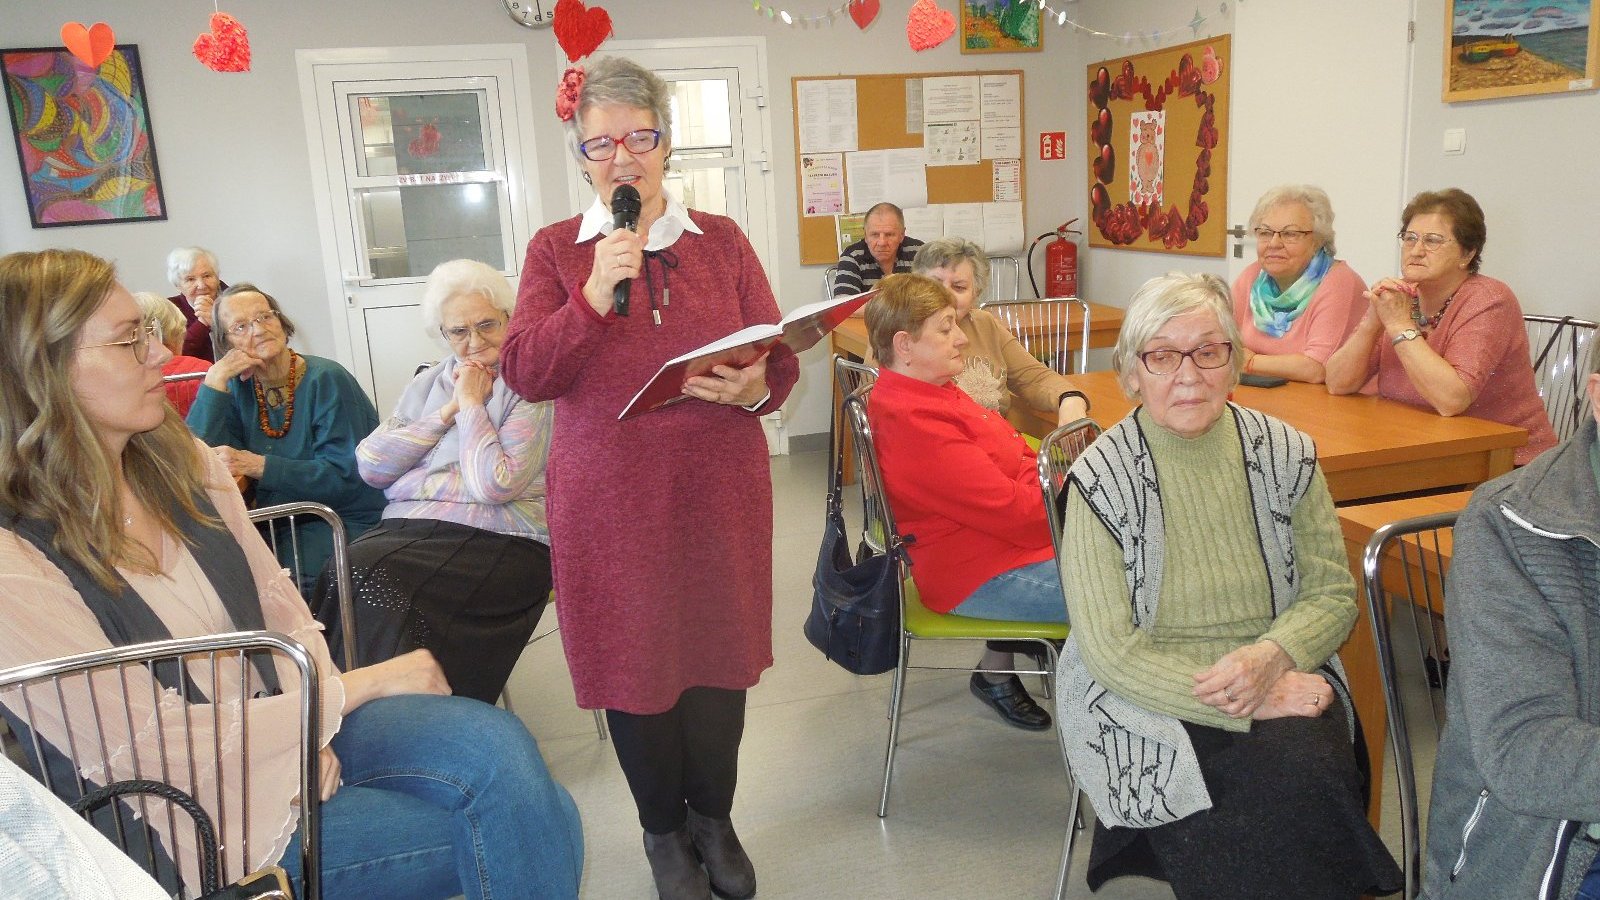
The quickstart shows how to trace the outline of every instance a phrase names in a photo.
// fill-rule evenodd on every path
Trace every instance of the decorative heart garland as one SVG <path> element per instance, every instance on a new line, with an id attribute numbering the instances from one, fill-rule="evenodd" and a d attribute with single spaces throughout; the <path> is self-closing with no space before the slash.
<path id="1" fill-rule="evenodd" d="M 952 36 L 956 29 L 955 17 L 949 12 L 939 7 L 931 0 L 916 0 L 909 13 L 907 23 L 907 38 L 912 49 L 919 52 L 939 45 Z"/>
<path id="2" fill-rule="evenodd" d="M 247 32 L 243 25 L 230 15 L 217 12 L 210 17 L 210 31 L 199 35 L 193 44 L 192 53 L 205 67 L 218 72 L 244 72 L 250 70 L 251 52 Z"/>
<path id="3" fill-rule="evenodd" d="M 1210 154 L 1220 141 L 1214 115 L 1215 95 L 1203 89 L 1205 72 L 1185 53 L 1159 89 L 1153 91 L 1147 78 L 1136 74 L 1131 60 L 1124 60 L 1118 78 L 1112 79 L 1106 66 L 1099 67 L 1089 89 L 1089 101 L 1099 111 L 1090 126 L 1090 137 L 1098 153 L 1091 164 L 1096 182 L 1090 189 L 1091 219 L 1100 234 L 1115 245 L 1132 244 L 1146 234 L 1151 241 L 1160 240 L 1167 249 L 1180 249 L 1198 238 L 1198 229 L 1210 216 L 1205 196 L 1209 192 Z M 1186 216 L 1174 205 L 1167 210 L 1127 202 L 1113 207 L 1106 187 L 1115 177 L 1115 160 L 1111 145 L 1112 122 L 1108 104 L 1113 100 L 1131 100 L 1137 95 L 1143 98 L 1145 110 L 1162 110 L 1169 96 L 1192 97 L 1203 112 L 1197 128 L 1195 146 L 1200 148 Z"/>
<path id="4" fill-rule="evenodd" d="M 864 30 L 874 21 L 880 10 L 879 0 L 852 0 L 849 9 L 850 16 L 859 29 Z"/>
<path id="5" fill-rule="evenodd" d="M 72 55 L 91 69 L 98 69 L 114 50 L 115 38 L 112 28 L 104 22 L 98 22 L 91 26 L 87 27 L 77 22 L 68 22 L 61 27 L 60 34 L 63 44 Z"/>
<path id="6" fill-rule="evenodd" d="M 558 0 L 554 10 L 553 28 L 559 45 L 566 54 L 569 62 L 573 62 L 594 52 L 612 33 L 612 22 L 608 13 L 601 7 L 586 8 L 581 0 Z"/>

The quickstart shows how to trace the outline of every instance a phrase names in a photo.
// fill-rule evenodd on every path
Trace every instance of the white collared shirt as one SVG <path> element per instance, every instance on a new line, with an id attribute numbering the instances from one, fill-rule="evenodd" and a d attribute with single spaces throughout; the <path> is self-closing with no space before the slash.
<path id="1" fill-rule="evenodd" d="M 652 223 L 645 247 L 646 251 L 657 251 L 672 246 L 686 230 L 698 234 L 704 233 L 691 219 L 685 206 L 669 193 L 666 193 L 666 208 L 664 214 Z M 596 197 L 592 205 L 584 212 L 575 243 L 580 244 L 600 235 L 608 235 L 614 228 L 611 211 Z"/>

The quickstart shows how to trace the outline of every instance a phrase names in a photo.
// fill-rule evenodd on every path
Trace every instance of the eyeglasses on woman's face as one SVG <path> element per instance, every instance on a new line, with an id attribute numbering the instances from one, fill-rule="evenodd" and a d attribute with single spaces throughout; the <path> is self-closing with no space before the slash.
<path id="1" fill-rule="evenodd" d="M 1398 240 L 1405 250 L 1410 250 L 1417 246 L 1419 242 L 1425 252 L 1431 253 L 1439 250 L 1448 243 L 1453 243 L 1454 239 L 1435 233 L 1419 234 L 1412 231 L 1402 231 L 1397 234 Z"/>
<path id="2" fill-rule="evenodd" d="M 279 314 L 275 311 L 269 309 L 249 318 L 238 321 L 228 326 L 227 332 L 235 338 L 243 338 L 259 326 L 265 328 L 279 320 Z"/>
<path id="3" fill-rule="evenodd" d="M 452 344 L 461 344 L 467 342 L 474 333 L 484 338 L 490 338 L 506 326 L 506 321 L 504 317 L 481 320 L 472 326 L 456 326 L 440 329 L 442 335 Z"/>
<path id="4" fill-rule="evenodd" d="M 1253 231 L 1254 235 L 1258 242 L 1265 244 L 1270 242 L 1275 238 L 1279 239 L 1287 246 L 1296 246 L 1311 236 L 1314 232 L 1289 228 L 1275 230 L 1264 226 L 1258 226 Z"/>
<path id="5" fill-rule="evenodd" d="M 146 320 L 135 327 L 134 333 L 126 339 L 96 344 L 78 346 L 75 350 L 82 350 L 109 347 L 130 347 L 137 364 L 142 365 L 148 360 L 151 343 L 160 343 L 161 337 L 160 326 L 153 320 Z"/>
<path id="6" fill-rule="evenodd" d="M 1160 349 L 1142 352 L 1137 354 L 1147 372 L 1153 375 L 1161 376 L 1173 374 L 1180 368 L 1185 358 L 1191 359 L 1199 369 L 1217 369 L 1229 364 L 1233 345 L 1229 340 L 1202 344 L 1188 351 L 1181 351 L 1173 349 Z"/>
<path id="7" fill-rule="evenodd" d="M 649 153 L 659 146 L 662 132 L 658 129 L 638 129 L 617 137 L 602 135 L 587 139 L 579 144 L 579 150 L 589 161 L 600 162 L 612 159 L 616 154 L 619 143 L 634 155 Z"/>

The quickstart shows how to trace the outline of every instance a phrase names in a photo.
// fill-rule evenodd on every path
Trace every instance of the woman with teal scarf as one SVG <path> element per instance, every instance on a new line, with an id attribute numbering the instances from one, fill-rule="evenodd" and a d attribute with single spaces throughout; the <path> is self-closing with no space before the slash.
<path id="1" fill-rule="evenodd" d="M 1256 240 L 1258 261 L 1245 270 L 1232 287 L 1235 317 L 1243 338 L 1244 372 L 1314 383 L 1324 382 L 1324 363 L 1358 324 L 1366 309 L 1365 282 L 1344 262 L 1334 258 L 1333 210 L 1324 190 L 1310 185 L 1281 185 L 1264 193 L 1248 221 Z"/>

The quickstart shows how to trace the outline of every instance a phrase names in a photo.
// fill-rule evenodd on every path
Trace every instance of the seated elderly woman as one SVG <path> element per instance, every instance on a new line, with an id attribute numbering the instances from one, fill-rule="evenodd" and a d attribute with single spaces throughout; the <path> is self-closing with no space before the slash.
<path id="1" fill-rule="evenodd" d="M 177 309 L 168 299 L 152 292 L 140 292 L 132 295 L 146 319 L 155 324 L 163 345 L 172 356 L 162 367 L 163 378 L 179 375 L 191 375 L 197 377 L 166 382 L 166 395 L 181 416 L 187 415 L 200 388 L 200 378 L 211 366 L 210 360 L 181 355 L 184 336 L 184 319 Z"/>
<path id="2" fill-rule="evenodd" d="M 179 247 L 169 253 L 166 263 L 167 277 L 179 293 L 167 298 L 183 316 L 187 324 L 182 346 L 183 355 L 210 361 L 215 359 L 212 330 L 213 314 L 212 306 L 218 295 L 229 286 L 218 277 L 218 263 L 214 254 L 202 247 Z"/>
<path id="3" fill-rule="evenodd" d="M 1233 312 L 1244 344 L 1239 348 L 1243 372 L 1321 384 L 1327 358 L 1341 346 L 1366 311 L 1365 284 L 1346 262 L 1335 259 L 1333 213 L 1327 193 L 1312 185 L 1283 185 L 1270 189 L 1259 199 L 1248 223 L 1256 241 L 1257 262 L 1246 268 L 1232 286 Z"/>
<path id="4" fill-rule="evenodd" d="M 1327 387 L 1332 394 L 1351 394 L 1375 386 L 1381 396 L 1437 411 L 1441 416 L 1469 415 L 1527 429 L 1529 441 L 1515 452 L 1515 463 L 1522 466 L 1556 443 L 1556 437 L 1536 387 L 1521 307 L 1509 285 L 1479 273 L 1487 233 L 1483 211 L 1472 196 L 1455 188 L 1418 194 L 1404 209 L 1399 239 L 1402 251 L 1402 274 L 1375 282 L 1367 295 L 1370 309 L 1346 342 L 1326 363 Z"/>
<path id="5" fill-rule="evenodd" d="M 964 368 L 962 351 L 968 342 L 957 322 L 956 297 L 937 280 L 911 273 L 887 276 L 864 311 L 869 341 L 881 369 L 867 403 L 888 499 L 901 532 L 907 536 L 913 574 L 923 605 L 934 612 L 1012 621 L 1066 622 L 1066 610 L 1037 475 L 1036 454 L 1003 417 L 973 401 L 954 381 Z M 974 671 L 969 689 L 1011 724 L 1030 730 L 1047 730 L 1052 719 L 1028 695 L 1017 676 Z M 1008 669 L 1010 664 L 989 666 L 996 651 L 990 650 L 978 669 Z"/>
<path id="6" fill-rule="evenodd" d="M 1600 348 L 1592 344 L 1586 382 L 1590 419 L 1571 437 L 1521 469 L 1480 486 L 1455 526 L 1445 619 L 1452 638 L 1454 666 L 1445 700 L 1446 717 L 1434 770 L 1423 883 L 1425 896 L 1439 900 L 1495 900 L 1512 897 L 1600 898 L 1600 871 L 1593 822 L 1600 821 L 1600 663 L 1595 579 L 1600 498 L 1594 462 L 1600 449 L 1595 418 L 1600 415 Z"/>
<path id="7" fill-rule="evenodd" d="M 516 299 L 504 275 L 482 262 L 460 259 L 435 267 L 424 288 L 421 313 L 429 328 L 447 340 L 453 355 L 419 373 L 403 394 L 392 416 L 357 447 L 360 477 L 389 498 L 380 524 L 350 544 L 359 660 L 368 664 L 420 647 L 431 649 L 457 694 L 494 703 L 546 606 L 551 583 L 551 562 L 544 503 L 544 471 L 550 443 L 552 404 L 524 402 L 499 378 L 498 353 Z M 324 579 L 318 586 L 318 617 L 330 625 L 329 642 L 339 646 L 337 607 Z"/>
<path id="8" fill-rule="evenodd" d="M 186 419 L 194 433 L 213 448 L 232 476 L 253 479 L 257 505 L 267 506 L 296 501 L 316 501 L 337 511 L 351 541 L 377 523 L 384 505 L 383 494 L 362 481 L 355 460 L 356 445 L 379 424 L 374 406 L 351 374 L 335 361 L 297 353 L 287 345 L 296 330 L 273 297 L 245 282 L 225 290 L 213 306 L 216 358 Z M 303 591 L 308 590 L 333 549 L 331 530 L 319 520 L 299 526 Z M 282 554 L 292 551 L 287 540 L 279 546 Z"/>
<path id="9" fill-rule="evenodd" d="M 1282 422 L 1227 402 L 1238 376 L 1237 335 L 1225 283 L 1213 276 L 1171 274 L 1148 281 L 1133 297 L 1113 355 L 1125 392 L 1143 404 L 1097 440 L 1070 469 L 1062 565 L 1073 572 L 1065 591 L 1073 628 L 1059 663 L 1057 706 L 1072 768 L 1099 817 L 1087 880 L 1093 888 L 1122 873 L 1166 878 L 1180 898 L 1347 898 L 1399 889 L 1402 875 L 1365 817 L 1358 734 L 1336 651 L 1357 617 L 1352 583 L 1331 498 L 1311 440 Z"/>
<path id="10" fill-rule="evenodd" d="M 426 649 L 342 674 L 333 664 L 316 622 L 249 521 L 239 494 L 219 459 L 193 438 L 166 402 L 159 370 L 167 355 L 108 263 L 82 252 L 51 250 L 0 257 L 0 368 L 7 372 L 0 418 L 0 625 L 0 668 L 158 639 L 268 628 L 299 640 L 315 663 L 321 706 L 321 860 L 325 895 L 435 898 L 456 895 L 576 898 L 581 875 L 583 834 L 571 796 L 550 778 L 534 739 L 513 715 L 485 704 L 447 696 L 451 687 Z M 106 772 L 84 773 L 94 779 L 148 778 L 173 782 L 241 838 L 223 848 L 229 872 L 250 871 L 297 855 L 298 691 L 274 694 L 273 684 L 288 684 L 294 668 L 248 665 L 235 658 L 221 662 L 214 702 L 190 716 L 180 695 L 134 667 L 117 710 L 97 710 L 81 692 L 65 693 L 67 719 L 42 715 L 26 724 L 54 747 L 122 738 Z M 214 771 L 182 764 L 184 747 L 211 747 L 228 759 L 248 752 L 247 783 L 215 784 Z M 192 829 L 178 829 L 187 882 L 196 885 Z M 159 724 L 183 721 L 192 732 L 193 744 L 169 736 Z M 159 745 L 177 756 L 177 765 L 162 770 Z M 30 708 L 16 701 L 12 713 L 28 720 Z M 201 661 L 190 673 L 210 685 Z"/>

